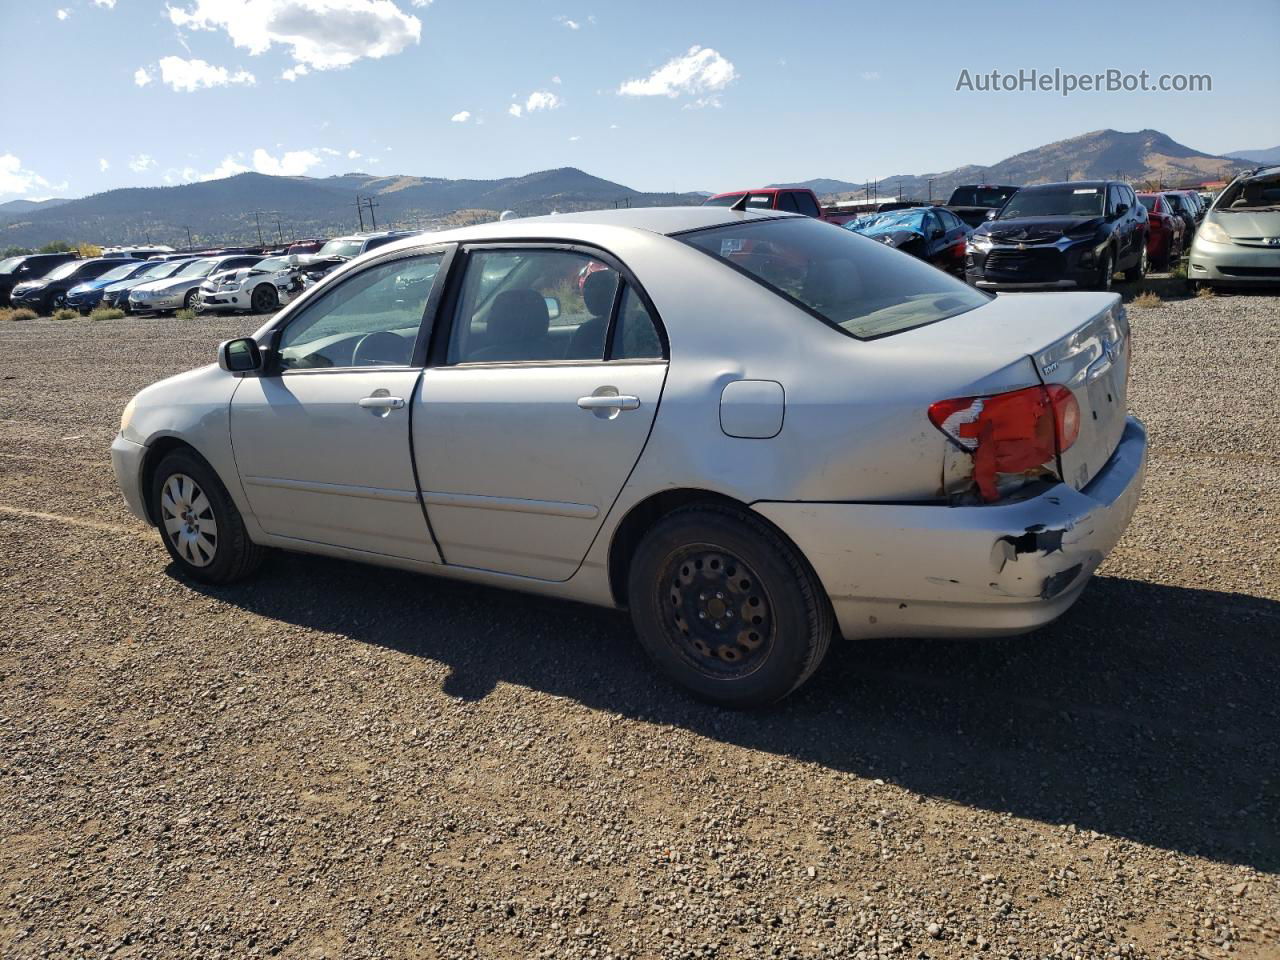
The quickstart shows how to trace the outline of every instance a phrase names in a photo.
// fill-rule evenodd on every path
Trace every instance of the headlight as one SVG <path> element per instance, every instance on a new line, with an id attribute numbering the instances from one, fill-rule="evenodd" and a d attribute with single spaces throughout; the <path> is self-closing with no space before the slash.
<path id="1" fill-rule="evenodd" d="M 123 434 L 127 429 L 131 421 L 135 411 L 136 405 L 136 396 L 127 403 L 122 413 L 120 423 L 120 432 Z"/>
<path id="2" fill-rule="evenodd" d="M 1231 238 L 1226 232 L 1218 223 L 1211 221 L 1207 221 L 1202 224 L 1197 235 L 1197 239 L 1202 239 L 1208 242 L 1215 243 L 1232 243 Z"/>
<path id="3" fill-rule="evenodd" d="M 989 250 L 993 245 L 990 237 L 986 235 L 974 235 L 968 239 L 968 247 L 975 250 L 982 251 Z"/>

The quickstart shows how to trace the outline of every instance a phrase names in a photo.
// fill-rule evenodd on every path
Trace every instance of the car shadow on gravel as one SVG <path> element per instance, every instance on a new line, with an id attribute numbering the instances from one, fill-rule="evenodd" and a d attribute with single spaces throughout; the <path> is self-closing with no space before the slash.
<path id="1" fill-rule="evenodd" d="M 902 640 L 838 642 L 812 682 L 777 708 L 734 713 L 692 701 L 655 675 L 621 613 L 321 558 L 278 554 L 255 582 L 231 588 L 194 588 L 258 615 L 441 662 L 451 669 L 443 692 L 463 700 L 482 700 L 500 681 L 573 699 L 591 708 L 681 727 L 708 738 L 889 782 L 932 797 L 1272 871 L 1280 866 L 1280 603 L 1244 595 L 1172 587 L 1098 576 L 1079 603 L 1058 622 L 1027 637 L 984 641 Z"/>

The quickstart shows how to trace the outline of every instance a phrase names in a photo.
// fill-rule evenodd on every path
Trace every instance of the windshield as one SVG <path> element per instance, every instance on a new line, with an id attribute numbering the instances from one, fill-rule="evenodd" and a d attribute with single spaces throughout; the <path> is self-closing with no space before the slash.
<path id="1" fill-rule="evenodd" d="M 82 264 L 88 261 L 73 260 L 59 266 L 49 273 L 44 279 L 49 280 L 59 280 L 70 276 L 78 270 Z"/>
<path id="2" fill-rule="evenodd" d="M 253 272 L 262 272 L 273 273 L 287 268 L 290 264 L 288 257 L 272 257 L 261 260 L 251 268 Z"/>
<path id="3" fill-rule="evenodd" d="M 738 193 L 709 198 L 705 200 L 703 205 L 722 207 L 729 207 L 736 203 L 742 198 L 743 194 Z M 753 209 L 772 209 L 773 198 L 772 194 L 753 194 L 748 200 L 746 206 Z"/>
<path id="4" fill-rule="evenodd" d="M 104 283 L 126 279 L 139 269 L 140 265 L 136 262 L 132 262 L 115 268 L 104 273 L 97 279 Z"/>
<path id="5" fill-rule="evenodd" d="M 860 218 L 846 225 L 850 229 L 860 232 L 878 232 L 897 229 L 909 229 L 923 233 L 925 216 L 925 211 L 919 208 L 913 208 L 877 214 Z"/>
<path id="6" fill-rule="evenodd" d="M 1024 188 L 1014 195 L 999 213 L 998 220 L 1034 217 L 1098 217 L 1104 214 L 1105 190 L 1099 187 L 1084 187 L 1056 186 L 1047 188 Z"/>
<path id="7" fill-rule="evenodd" d="M 138 275 L 141 278 L 149 280 L 166 278 L 172 275 L 188 261 L 177 260 L 179 261 L 163 261 L 153 265 Z"/>
<path id="8" fill-rule="evenodd" d="M 0 261 L 0 275 L 5 275 L 10 274 L 22 263 L 23 257 L 12 257 Z"/>
<path id="9" fill-rule="evenodd" d="M 976 186 L 964 186 L 956 188 L 947 205 L 961 206 L 999 207 L 1003 205 L 1007 199 L 1015 193 L 1018 188 L 1006 187 Z"/>
<path id="10" fill-rule="evenodd" d="M 316 255 L 320 257 L 330 257 L 334 256 L 349 257 L 354 257 L 360 254 L 363 244 L 363 240 L 353 239 L 335 239 L 327 242 L 318 250 Z"/>
<path id="11" fill-rule="evenodd" d="M 924 262 L 849 231 L 808 218 L 789 218 L 782 220 L 746 222 L 687 233 L 677 238 L 750 276 L 774 292 L 848 334 L 859 339 L 883 336 L 953 317 L 987 303 L 990 297 Z"/>
<path id="12" fill-rule="evenodd" d="M 1267 177 L 1243 178 L 1237 179 L 1220 194 L 1214 206 L 1215 211 L 1237 212 L 1241 210 L 1255 211 L 1280 209 L 1280 175 L 1272 175 Z"/>
<path id="13" fill-rule="evenodd" d="M 194 277 L 202 277 L 208 275 L 213 269 L 218 262 L 216 259 L 206 258 L 188 262 L 179 270 L 173 275 L 177 278 Z"/>

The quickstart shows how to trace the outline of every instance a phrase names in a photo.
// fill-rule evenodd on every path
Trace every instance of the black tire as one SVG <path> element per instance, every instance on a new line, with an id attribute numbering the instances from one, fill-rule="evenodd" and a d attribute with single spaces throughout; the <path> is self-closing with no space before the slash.
<path id="1" fill-rule="evenodd" d="M 38 311 L 41 316 L 51 316 L 54 311 L 58 308 L 56 295 L 52 294 L 48 294 L 40 301 Z"/>
<path id="2" fill-rule="evenodd" d="M 802 685 L 822 662 L 834 632 L 834 617 L 824 590 L 802 555 L 766 523 L 744 512 L 713 504 L 675 510 L 656 524 L 637 546 L 629 571 L 628 596 L 633 623 L 644 649 L 669 678 L 699 698 L 729 708 L 757 707 L 776 702 Z"/>
<path id="3" fill-rule="evenodd" d="M 260 566 L 266 551 L 250 540 L 239 512 L 226 489 L 212 468 L 191 450 L 179 449 L 165 456 L 154 473 L 151 490 L 154 517 L 164 545 L 183 575 L 197 581 L 214 584 L 230 583 L 248 576 Z M 170 497 L 175 488 L 166 489 L 172 480 L 186 496 Z M 194 494 L 187 487 L 187 480 L 194 483 Z"/>
<path id="4" fill-rule="evenodd" d="M 273 285 L 268 283 L 263 283 L 255 287 L 251 295 L 251 312 L 255 314 L 273 312 L 279 307 L 279 298 L 278 293 Z"/>
<path id="5" fill-rule="evenodd" d="M 194 309 L 195 300 L 198 294 L 198 289 L 192 289 L 185 294 L 183 302 L 183 309 L 190 310 Z"/>
<path id="6" fill-rule="evenodd" d="M 1115 260 L 1113 251 L 1109 249 L 1103 254 L 1093 286 L 1094 290 L 1111 291 L 1115 268 Z"/>
<path id="7" fill-rule="evenodd" d="M 1124 274 L 1126 281 L 1131 282 L 1136 282 L 1140 281 L 1145 277 L 1148 270 L 1149 264 L 1146 242 L 1144 238 L 1138 260 L 1134 266 L 1126 270 Z"/>

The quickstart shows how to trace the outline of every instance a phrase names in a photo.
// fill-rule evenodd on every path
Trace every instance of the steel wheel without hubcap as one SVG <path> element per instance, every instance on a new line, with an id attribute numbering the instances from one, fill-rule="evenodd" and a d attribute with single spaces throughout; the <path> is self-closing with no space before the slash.
<path id="1" fill-rule="evenodd" d="M 775 630 L 769 597 L 755 571 L 731 554 L 710 546 L 700 545 L 685 550 L 671 558 L 667 566 L 669 600 L 665 608 L 664 626 L 672 644 L 689 665 L 706 676 L 718 678 L 740 678 L 754 672 L 770 655 Z"/>
<path id="2" fill-rule="evenodd" d="M 161 499 L 162 522 L 166 535 L 179 555 L 194 567 L 205 567 L 212 563 L 216 555 L 218 536 L 218 528 L 209 499 L 193 479 L 184 474 L 176 473 L 168 477 L 163 487 Z"/>

